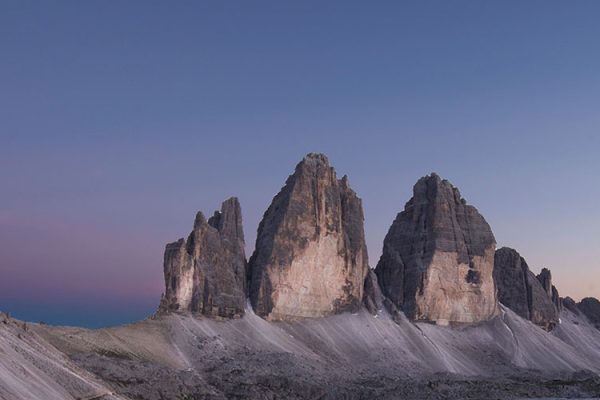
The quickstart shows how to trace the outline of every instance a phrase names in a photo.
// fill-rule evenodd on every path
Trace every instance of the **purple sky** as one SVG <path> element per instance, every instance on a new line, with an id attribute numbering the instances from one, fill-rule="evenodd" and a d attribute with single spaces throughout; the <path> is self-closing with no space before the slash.
<path id="1" fill-rule="evenodd" d="M 493 228 L 498 244 L 517 248 L 535 271 L 549 266 L 561 295 L 600 297 L 600 225 L 598 176 L 600 172 L 600 31 L 598 2 L 432 2 L 330 3 L 232 2 L 198 3 L 111 2 L 35 3 L 13 1 L 0 5 L 0 308 L 25 319 L 98 327 L 143 318 L 154 311 L 162 291 L 162 254 L 165 243 L 188 235 L 196 210 L 212 213 L 226 197 L 237 195 L 241 200 L 249 257 L 260 217 L 297 162 L 309 151 L 326 152 L 339 175 L 348 174 L 353 188 L 363 200 L 371 266 L 376 264 L 388 226 L 410 197 L 414 181 L 434 170 L 460 188 L 463 196 L 480 210 Z"/>

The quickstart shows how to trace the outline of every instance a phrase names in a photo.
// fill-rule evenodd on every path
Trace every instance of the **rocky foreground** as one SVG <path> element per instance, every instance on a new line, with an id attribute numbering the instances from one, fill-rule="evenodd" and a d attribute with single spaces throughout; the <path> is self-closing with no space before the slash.
<path id="1" fill-rule="evenodd" d="M 224 320 L 176 314 L 166 315 L 126 326 L 97 330 L 29 324 L 26 332 L 21 322 L 12 320 L 0 327 L 0 398 L 5 399 L 285 399 L 476 399 L 531 397 L 600 397 L 600 332 L 587 319 L 568 310 L 561 311 L 561 323 L 549 333 L 502 306 L 498 317 L 478 325 L 453 328 L 395 318 L 384 309 L 374 316 L 365 310 L 316 319 L 290 322 L 269 322 L 255 315 L 250 307 L 242 319 Z"/>
<path id="2" fill-rule="evenodd" d="M 299 163 L 262 217 L 253 255 L 246 261 L 241 206 L 237 198 L 230 198 L 208 219 L 198 211 L 190 235 L 167 245 L 164 257 L 165 290 L 157 313 L 148 320 L 126 326 L 96 330 L 27 324 L 4 315 L 0 322 L 0 399 L 27 399 L 424 399 L 582 397 L 600 397 L 600 302 L 592 297 L 577 303 L 568 297 L 561 298 L 547 267 L 535 274 L 518 251 L 508 248 L 496 249 L 496 240 L 485 218 L 462 197 L 458 189 L 435 173 L 419 179 L 413 189 L 413 195 L 391 225 L 384 242 L 382 255 L 375 269 L 370 269 L 364 233 L 362 203 L 345 176 L 339 180 L 325 155 L 309 154 Z"/>

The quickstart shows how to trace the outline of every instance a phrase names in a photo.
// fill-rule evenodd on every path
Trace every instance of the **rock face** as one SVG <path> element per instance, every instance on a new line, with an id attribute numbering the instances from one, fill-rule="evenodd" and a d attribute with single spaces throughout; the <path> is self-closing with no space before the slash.
<path id="1" fill-rule="evenodd" d="M 550 270 L 544 269 L 537 277 L 530 270 L 524 258 L 514 249 L 503 247 L 495 252 L 494 277 L 498 290 L 498 298 L 500 302 L 522 317 L 529 320 L 547 330 L 551 330 L 558 322 L 558 308 L 555 303 L 560 303 L 556 289 L 552 286 Z"/>
<path id="2" fill-rule="evenodd" d="M 560 312 L 562 306 L 559 294 L 557 289 L 552 283 L 552 276 L 550 270 L 546 268 L 542 268 L 541 273 L 537 275 L 537 278 L 548 295 L 551 299 L 557 310 Z"/>
<path id="3" fill-rule="evenodd" d="M 489 225 L 474 207 L 467 204 L 455 187 L 434 173 L 420 179 L 414 186 L 412 199 L 405 205 L 405 209 L 397 215 L 384 240 L 383 252 L 375 270 L 384 294 L 393 304 L 402 309 L 409 318 L 435 322 L 439 324 L 458 323 L 471 323 L 493 318 L 498 312 L 495 283 L 492 276 L 496 241 Z"/>
<path id="4" fill-rule="evenodd" d="M 578 303 L 570 297 L 561 298 L 561 303 L 564 308 L 578 315 L 582 315 L 586 317 L 597 329 L 600 329 L 600 302 L 597 298 L 589 297 L 583 299 Z"/>
<path id="5" fill-rule="evenodd" d="M 362 300 L 364 279 L 368 271 L 368 259 L 364 236 L 362 202 L 349 186 L 347 178 L 337 179 L 335 172 L 324 155 L 310 153 L 296 167 L 295 172 L 287 180 L 285 185 L 275 197 L 263 217 L 258 229 L 255 251 L 249 262 L 250 276 L 250 298 L 256 314 L 270 320 L 282 320 L 311 317 L 319 317 L 357 308 Z"/>
<path id="6" fill-rule="evenodd" d="M 586 316 L 591 323 L 597 328 L 600 329 L 600 302 L 597 298 L 589 297 L 581 300 L 581 302 L 577 304 L 577 307 L 582 314 Z"/>
<path id="7" fill-rule="evenodd" d="M 161 302 L 161 310 L 198 312 L 208 316 L 230 318 L 239 317 L 244 314 L 246 298 L 245 284 L 246 266 L 241 210 L 238 198 L 231 198 L 223 202 L 220 212 L 216 211 L 212 217 L 207 221 L 201 211 L 197 213 L 193 229 L 187 240 L 181 239 L 166 246 L 164 258 L 165 294 Z"/>
<path id="8" fill-rule="evenodd" d="M 497 250 L 495 254 L 494 271 L 494 278 L 498 292 L 498 300 L 507 307 L 523 318 L 531 320 L 531 302 L 529 298 L 530 291 L 527 289 L 530 273 L 527 263 L 516 250 L 506 247 Z"/>
<path id="9" fill-rule="evenodd" d="M 383 308 L 385 298 L 382 292 L 376 275 L 373 270 L 369 269 L 369 271 L 365 279 L 364 288 L 364 293 L 363 302 L 368 311 L 372 314 L 377 314 L 379 310 Z"/>
<path id="10" fill-rule="evenodd" d="M 564 298 L 561 298 L 561 303 L 564 308 L 578 315 L 580 314 L 577 303 L 570 297 L 568 296 Z"/>

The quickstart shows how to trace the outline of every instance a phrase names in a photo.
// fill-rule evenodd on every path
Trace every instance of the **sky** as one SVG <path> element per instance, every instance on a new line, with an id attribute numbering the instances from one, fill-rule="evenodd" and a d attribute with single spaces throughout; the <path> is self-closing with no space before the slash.
<path id="1" fill-rule="evenodd" d="M 325 152 L 341 178 L 345 173 L 363 202 L 370 264 L 376 266 L 388 227 L 410 197 L 415 180 L 433 171 L 450 180 L 490 223 L 499 246 L 515 247 L 536 273 L 543 267 L 551 268 L 559 293 L 578 299 L 588 296 L 600 297 L 600 156 L 600 3 L 596 1 L 379 1 L 254 1 L 174 2 L 132 1 L 40 2 L 11 0 L 0 3 L 0 309 L 26 320 L 93 327 L 113 325 L 143 319 L 155 312 L 163 287 L 162 257 L 165 243 L 188 235 L 197 210 L 210 214 L 229 196 L 240 197 L 249 258 L 260 218 L 297 163 L 308 152 Z"/>

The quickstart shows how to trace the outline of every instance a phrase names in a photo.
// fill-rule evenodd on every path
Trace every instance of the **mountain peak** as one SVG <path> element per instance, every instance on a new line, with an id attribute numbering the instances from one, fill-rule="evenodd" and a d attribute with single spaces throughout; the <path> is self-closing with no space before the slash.
<path id="1" fill-rule="evenodd" d="M 474 207 L 466 205 L 459 192 L 449 181 L 441 179 L 435 172 L 419 179 L 413 189 L 413 196 L 393 223 L 385 238 L 383 253 L 375 270 L 385 295 L 411 318 L 436 322 L 440 324 L 476 322 L 493 318 L 498 312 L 494 283 L 492 275 L 495 246 L 495 239 L 489 225 Z"/>
<path id="2" fill-rule="evenodd" d="M 213 317 L 238 317 L 244 315 L 246 300 L 246 261 L 244 251 L 244 241 L 240 206 L 237 198 L 232 197 L 222 203 L 221 210 L 215 212 L 208 222 L 201 211 L 196 214 L 193 230 L 186 241 L 182 240 L 166 245 L 164 260 L 165 293 L 161 306 L 161 311 L 184 311 L 198 313 Z"/>
<path id="3" fill-rule="evenodd" d="M 268 319 L 288 319 L 323 316 L 358 307 L 362 299 L 364 279 L 368 269 L 367 251 L 364 236 L 362 203 L 348 185 L 347 179 L 337 180 L 335 171 L 329 164 L 328 158 L 324 154 L 309 153 L 297 166 L 293 175 L 288 178 L 286 184 L 274 198 L 259 226 L 255 250 L 249 262 L 250 276 L 250 298 L 257 314 Z"/>

